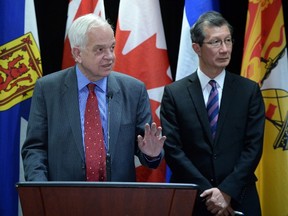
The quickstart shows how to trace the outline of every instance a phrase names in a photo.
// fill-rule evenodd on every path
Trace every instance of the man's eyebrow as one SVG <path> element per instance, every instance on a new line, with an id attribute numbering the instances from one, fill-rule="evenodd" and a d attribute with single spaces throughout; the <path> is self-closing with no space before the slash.
<path id="1" fill-rule="evenodd" d="M 93 47 L 98 48 L 103 48 L 112 46 L 116 44 L 116 41 L 115 41 L 110 44 L 97 44 Z"/>

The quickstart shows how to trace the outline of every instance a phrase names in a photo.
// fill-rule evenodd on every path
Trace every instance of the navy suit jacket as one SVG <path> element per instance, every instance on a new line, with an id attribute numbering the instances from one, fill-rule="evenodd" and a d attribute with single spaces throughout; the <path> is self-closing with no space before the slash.
<path id="1" fill-rule="evenodd" d="M 238 210 L 242 209 L 242 205 L 248 208 L 254 205 L 259 207 L 259 203 L 255 185 L 256 177 L 254 173 L 262 154 L 264 124 L 265 120 L 265 112 L 263 99 L 258 84 L 250 80 L 237 75 L 226 72 L 216 135 L 215 139 L 213 140 L 210 128 L 201 86 L 196 72 L 189 76 L 173 83 L 165 87 L 164 93 L 161 106 L 161 123 L 163 128 L 163 132 L 167 137 L 164 147 L 165 153 L 165 158 L 172 171 L 171 182 L 193 183 L 199 185 L 199 194 L 208 188 L 216 187 L 231 196 L 233 202 L 240 206 Z M 252 199 L 247 203 L 248 197 Z"/>
<path id="2" fill-rule="evenodd" d="M 78 97 L 77 79 L 75 68 L 72 67 L 40 78 L 36 83 L 33 95 L 27 131 L 27 136 L 22 149 L 22 153 L 25 176 L 26 181 L 85 181 L 86 178 L 85 163 Z M 156 168 L 159 164 L 163 156 L 163 151 L 160 160 L 150 162 L 145 159 L 143 154 L 139 149 L 137 143 L 137 134 L 144 135 L 144 123 L 151 123 L 152 119 L 149 98 L 144 83 L 132 77 L 112 71 L 108 78 L 108 92 L 113 92 L 113 97 L 110 101 L 110 143 L 111 165 L 111 181 L 120 181 L 127 182 L 136 180 L 134 160 L 134 155 L 138 156 L 141 163 L 146 166 Z"/>

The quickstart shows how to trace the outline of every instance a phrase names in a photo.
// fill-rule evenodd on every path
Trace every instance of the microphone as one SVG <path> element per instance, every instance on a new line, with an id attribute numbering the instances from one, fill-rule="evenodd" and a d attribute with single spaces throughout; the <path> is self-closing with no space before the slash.
<path id="1" fill-rule="evenodd" d="M 108 106 L 110 101 L 113 97 L 113 92 L 112 91 L 108 91 L 106 96 L 108 99 Z"/>
<path id="2" fill-rule="evenodd" d="M 106 161 L 106 173 L 107 181 L 111 181 L 111 163 L 110 146 L 110 102 L 113 97 L 113 93 L 112 91 L 108 91 L 106 96 L 108 100 L 108 117 L 107 122 L 108 120 L 107 129 L 107 144 Z"/>

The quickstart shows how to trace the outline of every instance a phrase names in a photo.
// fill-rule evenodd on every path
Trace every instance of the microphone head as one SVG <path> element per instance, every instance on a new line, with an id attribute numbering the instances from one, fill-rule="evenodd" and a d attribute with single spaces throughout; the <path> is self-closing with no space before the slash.
<path id="1" fill-rule="evenodd" d="M 113 97 L 113 92 L 112 91 L 108 91 L 106 96 L 107 96 L 108 99 L 112 99 Z"/>

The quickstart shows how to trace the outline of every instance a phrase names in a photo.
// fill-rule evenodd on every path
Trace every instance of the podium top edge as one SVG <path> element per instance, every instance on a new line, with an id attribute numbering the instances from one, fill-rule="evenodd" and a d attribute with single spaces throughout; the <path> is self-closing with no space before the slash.
<path id="1" fill-rule="evenodd" d="M 16 183 L 16 187 L 40 187 L 38 186 L 45 187 L 115 187 L 124 188 L 122 187 L 131 188 L 139 188 L 137 187 L 144 188 L 169 188 L 174 189 L 172 188 L 183 189 L 196 189 L 199 187 L 195 184 L 181 183 L 165 183 L 143 182 L 94 182 L 72 181 L 42 181 L 40 182 L 33 181 L 29 182 L 20 182 Z"/>

